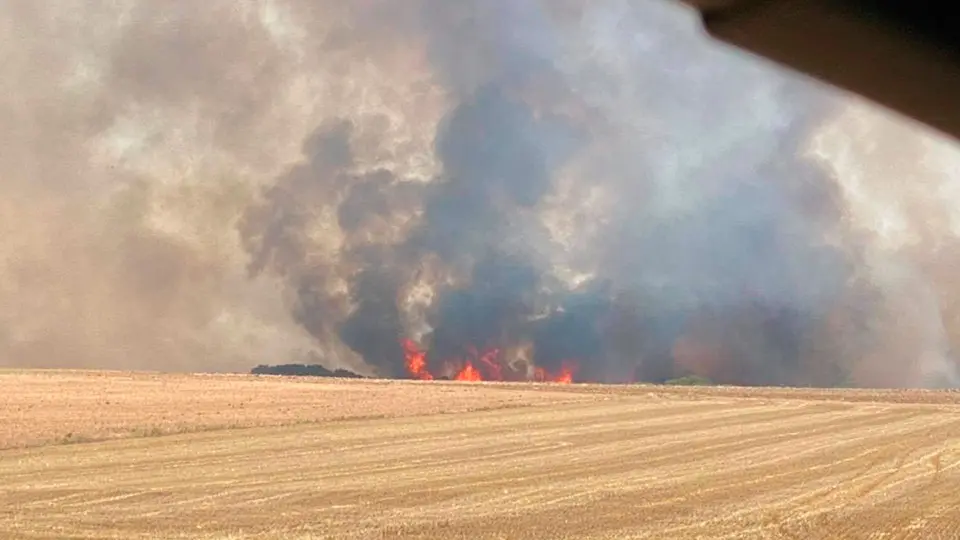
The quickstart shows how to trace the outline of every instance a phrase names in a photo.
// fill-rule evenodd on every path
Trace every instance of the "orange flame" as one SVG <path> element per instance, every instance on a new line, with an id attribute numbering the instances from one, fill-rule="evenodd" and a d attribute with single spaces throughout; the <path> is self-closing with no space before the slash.
<path id="1" fill-rule="evenodd" d="M 571 384 L 578 368 L 577 362 L 567 361 L 562 363 L 560 371 L 552 374 L 542 367 L 538 367 L 534 369 L 534 380 L 541 382 L 551 382 L 563 384 Z"/>
<path id="2" fill-rule="evenodd" d="M 455 380 L 460 381 L 481 381 L 483 380 L 479 371 L 478 372 L 471 362 L 467 361 L 464 366 L 462 370 L 456 375 Z"/>
<path id="3" fill-rule="evenodd" d="M 573 381 L 573 377 L 574 373 L 570 368 L 565 366 L 566 367 L 561 368 L 561 372 L 552 378 L 552 382 L 555 382 L 563 384 L 571 384 Z"/>
<path id="4" fill-rule="evenodd" d="M 409 374 L 415 378 L 422 380 L 433 380 L 432 374 L 428 371 L 426 361 L 426 353 L 419 350 L 415 344 L 410 339 L 404 339 L 402 343 L 405 355 L 405 363 Z"/>
<path id="5" fill-rule="evenodd" d="M 488 349 L 481 353 L 475 347 L 469 346 L 465 348 L 468 355 L 467 360 L 451 359 L 442 362 L 445 368 L 455 373 L 453 379 L 459 381 L 502 381 L 511 380 L 516 381 L 529 379 L 524 373 L 515 369 L 511 364 L 507 364 L 501 355 L 500 349 L 494 348 Z M 430 372 L 427 360 L 427 353 L 423 351 L 411 340 L 405 339 L 401 341 L 404 351 L 406 368 L 411 377 L 420 380 L 432 380 L 436 378 L 434 374 Z M 550 382 L 564 384 L 572 384 L 579 366 L 575 361 L 563 362 L 561 369 L 554 374 L 541 367 L 534 367 L 532 379 L 539 382 Z"/>

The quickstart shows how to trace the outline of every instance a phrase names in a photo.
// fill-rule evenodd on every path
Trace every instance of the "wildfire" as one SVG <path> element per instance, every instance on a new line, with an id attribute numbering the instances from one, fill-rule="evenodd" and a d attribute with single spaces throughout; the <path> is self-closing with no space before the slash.
<path id="1" fill-rule="evenodd" d="M 577 363 L 572 361 L 564 362 L 558 372 L 551 372 L 541 367 L 534 367 L 531 378 L 526 371 L 519 371 L 503 361 L 500 349 L 492 348 L 481 352 L 473 347 L 467 347 L 467 359 L 456 358 L 439 363 L 445 368 L 440 373 L 448 373 L 448 378 L 458 381 L 512 381 L 533 380 L 539 382 L 551 382 L 571 385 L 578 369 Z M 440 377 L 430 371 L 427 360 L 427 352 L 422 350 L 412 340 L 406 339 L 401 342 L 405 355 L 405 362 L 408 373 L 412 378 L 422 380 L 433 380 Z"/>
<path id="2" fill-rule="evenodd" d="M 456 375 L 455 380 L 462 381 L 483 381 L 482 377 L 479 371 L 474 368 L 472 362 L 467 361 L 464 366 L 462 370 Z"/>
<path id="3" fill-rule="evenodd" d="M 405 361 L 407 370 L 410 375 L 421 380 L 431 380 L 434 378 L 427 369 L 426 360 L 426 353 L 418 349 L 416 345 L 410 340 L 406 339 L 401 342 L 405 352 Z"/>
<path id="4" fill-rule="evenodd" d="M 576 364 L 572 362 L 565 362 L 562 366 L 559 372 L 555 374 L 550 374 L 544 369 L 539 367 L 535 368 L 535 380 L 542 382 L 554 382 L 558 383 L 569 384 L 573 382 L 573 378 L 576 370 Z"/>

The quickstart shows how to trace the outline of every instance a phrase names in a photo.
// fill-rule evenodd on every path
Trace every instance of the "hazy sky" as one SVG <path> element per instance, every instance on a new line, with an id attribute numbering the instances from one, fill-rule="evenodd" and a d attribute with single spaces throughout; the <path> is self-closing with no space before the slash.
<path id="1" fill-rule="evenodd" d="M 118 0 L 110 2 L 11 0 L 0 5 L 0 116 L 0 366 L 246 371 L 255 364 L 302 361 L 311 350 L 330 366 L 397 375 L 398 338 L 411 337 L 451 352 L 464 341 L 535 346 L 541 362 L 586 355 L 591 376 L 604 381 L 691 371 L 738 383 L 909 385 L 957 383 L 950 344 L 960 338 L 952 260 L 960 260 L 960 155 L 957 144 L 874 107 L 706 39 L 688 10 L 663 0 L 575 0 L 356 0 Z"/>

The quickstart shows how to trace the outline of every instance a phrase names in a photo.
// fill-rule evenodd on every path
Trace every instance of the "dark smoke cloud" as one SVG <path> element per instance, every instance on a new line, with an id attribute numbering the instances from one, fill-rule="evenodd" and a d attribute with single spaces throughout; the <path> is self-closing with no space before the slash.
<path id="1" fill-rule="evenodd" d="M 400 339 L 411 337 L 430 347 L 433 368 L 473 347 L 498 347 L 513 361 L 531 360 L 551 370 L 578 359 L 581 378 L 600 381 L 663 380 L 693 372 L 727 384 L 957 385 L 951 345 L 960 335 L 950 261 L 960 252 L 951 202 L 960 196 L 944 173 L 960 163 L 956 148 L 825 89 L 706 41 L 689 12 L 667 2 L 547 0 L 181 1 L 131 0 L 106 6 L 14 2 L 0 8 L 1 49 L 7 74 L 1 96 L 0 229 L 6 240 L 0 251 L 0 347 L 7 364 L 246 371 L 251 365 L 321 359 L 328 367 L 404 377 Z"/>

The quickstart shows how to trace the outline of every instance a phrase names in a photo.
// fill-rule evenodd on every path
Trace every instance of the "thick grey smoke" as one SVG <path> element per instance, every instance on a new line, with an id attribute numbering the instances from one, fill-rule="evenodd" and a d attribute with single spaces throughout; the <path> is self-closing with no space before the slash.
<path id="1" fill-rule="evenodd" d="M 577 359 L 580 378 L 603 381 L 662 380 L 691 372 L 729 383 L 906 386 L 958 383 L 949 346 L 960 334 L 952 315 L 958 299 L 945 263 L 957 250 L 948 173 L 960 163 L 960 153 L 949 144 L 810 82 L 709 42 L 685 9 L 663 1 L 431 0 L 390 1 L 214 0 L 207 2 L 130 0 L 105 6 L 13 2 L 0 7 L 5 78 L 0 227 L 8 240 L 0 252 L 0 349 L 7 365 L 229 370 L 317 355 L 329 366 L 404 377 L 402 338 L 429 346 L 432 369 L 472 348 L 501 348 L 510 363 L 529 361 L 551 369 Z M 888 232 L 890 220 L 899 223 L 899 242 Z M 914 187 L 913 177 L 926 179 L 927 192 Z"/>

